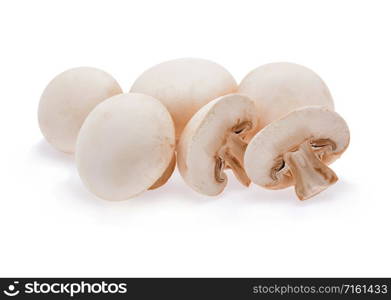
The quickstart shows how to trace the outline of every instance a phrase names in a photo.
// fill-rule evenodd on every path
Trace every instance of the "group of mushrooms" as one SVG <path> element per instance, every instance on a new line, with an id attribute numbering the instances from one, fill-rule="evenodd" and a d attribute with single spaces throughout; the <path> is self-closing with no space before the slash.
<path id="1" fill-rule="evenodd" d="M 212 196 L 220 194 L 228 183 L 225 170 L 231 169 L 237 179 L 246 187 L 252 182 L 268 189 L 281 189 L 294 185 L 298 199 L 305 200 L 317 194 L 338 180 L 336 174 L 327 166 L 341 156 L 348 146 L 350 137 L 348 126 L 342 117 L 334 111 L 333 99 L 327 87 L 320 77 L 308 68 L 292 63 L 272 63 L 261 66 L 250 72 L 239 85 L 228 71 L 216 63 L 204 59 L 185 58 L 164 62 L 149 69 L 136 79 L 129 93 L 123 93 L 115 79 L 103 70 L 87 67 L 70 69 L 58 75 L 48 84 L 41 97 L 38 114 L 41 131 L 50 144 L 65 153 L 74 153 L 79 174 L 86 187 L 98 197 L 109 200 L 125 200 L 150 189 L 158 188 L 167 182 L 177 165 L 180 173 L 187 184 L 201 194 Z"/>

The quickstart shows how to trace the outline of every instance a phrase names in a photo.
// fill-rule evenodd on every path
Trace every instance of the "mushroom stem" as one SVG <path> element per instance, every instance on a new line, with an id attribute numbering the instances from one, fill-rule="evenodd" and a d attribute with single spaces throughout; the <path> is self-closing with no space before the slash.
<path id="1" fill-rule="evenodd" d="M 221 178 L 225 178 L 221 174 L 224 168 L 230 168 L 234 174 L 237 179 L 245 186 L 249 186 L 251 182 L 244 169 L 243 164 L 244 154 L 247 147 L 247 143 L 236 133 L 232 133 L 227 137 L 226 144 L 219 150 L 218 160 L 216 161 L 215 176 L 217 181 L 221 183 Z"/>
<path id="2" fill-rule="evenodd" d="M 243 167 L 243 160 L 241 160 L 240 162 L 238 158 L 227 153 L 227 154 L 224 158 L 225 162 L 232 170 L 235 176 L 243 185 L 247 187 L 250 185 L 251 181 L 247 175 Z"/>
<path id="3" fill-rule="evenodd" d="M 300 200 L 305 200 L 319 193 L 331 185 L 335 183 L 338 179 L 337 175 L 327 166 L 323 162 L 319 160 L 313 149 L 309 140 L 307 140 L 299 146 L 297 151 L 285 153 L 283 157 L 285 162 L 289 167 L 291 173 L 295 180 L 295 190 L 297 195 Z"/>
<path id="4" fill-rule="evenodd" d="M 239 160 L 241 166 L 243 166 L 243 164 L 244 154 L 247 147 L 247 143 L 237 134 L 232 134 L 228 136 L 227 141 L 227 147 L 229 152 Z"/>

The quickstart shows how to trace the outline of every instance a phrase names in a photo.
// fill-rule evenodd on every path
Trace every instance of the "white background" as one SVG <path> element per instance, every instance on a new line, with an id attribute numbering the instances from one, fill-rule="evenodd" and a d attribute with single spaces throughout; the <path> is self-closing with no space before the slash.
<path id="1" fill-rule="evenodd" d="M 181 1 L 0 1 L 0 128 L 1 132 L 0 163 L 0 276 L 391 276 L 391 218 L 390 173 L 391 133 L 391 46 L 390 42 L 391 12 L 389 1 Z M 316 71 L 327 83 L 335 100 L 337 110 L 347 121 L 351 130 L 351 144 L 343 157 L 331 166 L 340 177 L 338 183 L 313 199 L 302 202 L 296 199 L 293 189 L 270 191 L 255 186 L 245 189 L 231 176 L 228 187 L 222 195 L 212 198 L 202 196 L 192 191 L 176 173 L 164 187 L 124 202 L 112 203 L 98 199 L 84 188 L 78 177 L 73 158 L 54 150 L 42 137 L 37 124 L 37 109 L 40 96 L 45 86 L 54 76 L 68 68 L 87 65 L 104 69 L 113 75 L 127 92 L 137 75 L 158 62 L 181 57 L 200 57 L 215 61 L 226 67 L 239 82 L 251 69 L 268 62 L 289 61 L 305 65 Z"/>

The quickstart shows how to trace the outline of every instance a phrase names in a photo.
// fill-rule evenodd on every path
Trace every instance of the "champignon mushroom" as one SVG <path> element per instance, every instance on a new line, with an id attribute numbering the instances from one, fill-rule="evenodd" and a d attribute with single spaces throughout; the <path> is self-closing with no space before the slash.
<path id="1" fill-rule="evenodd" d="M 40 128 L 47 141 L 59 150 L 68 153 L 73 153 L 75 149 L 75 145 L 78 133 L 86 117 L 95 106 L 104 100 L 114 95 L 122 93 L 121 87 L 111 75 L 101 70 L 89 67 L 80 67 L 65 71 L 54 78 L 45 89 L 41 97 L 38 114 Z"/>
<path id="2" fill-rule="evenodd" d="M 132 93 L 113 96 L 100 104 L 92 111 L 86 119 L 81 129 L 77 140 L 76 153 L 76 161 L 79 174 L 86 187 L 94 194 L 104 199 L 111 200 L 124 200 L 139 194 L 153 186 L 160 180 L 159 186 L 167 179 L 167 171 L 172 163 L 175 145 L 175 133 L 173 121 L 167 109 L 157 100 L 150 96 Z"/>
<path id="3" fill-rule="evenodd" d="M 319 76 L 311 70 L 303 66 L 291 63 L 275 63 L 267 64 L 257 68 L 249 73 L 240 83 L 238 92 L 247 95 L 254 100 L 258 110 L 260 128 L 262 128 L 271 122 L 285 115 L 291 111 L 300 107 L 318 105 L 327 107 L 333 110 L 334 106 L 332 98 L 328 88 Z"/>
<path id="4" fill-rule="evenodd" d="M 294 185 L 297 196 L 302 200 L 307 199 L 317 194 L 338 180 L 336 174 L 327 166 L 341 156 L 348 146 L 350 137 L 348 126 L 344 120 L 335 112 L 324 107 L 316 106 L 310 106 L 295 110 L 284 117 L 271 123 L 256 134 L 249 144 L 245 153 L 244 160 L 245 169 L 250 179 L 258 185 L 271 189 L 279 189 Z"/>
<path id="5" fill-rule="evenodd" d="M 149 95 L 161 101 L 167 108 L 171 114 L 175 124 L 177 141 L 178 140 L 184 127 L 190 119 L 201 107 L 217 97 L 232 93 L 237 90 L 237 83 L 230 73 L 223 67 L 213 62 L 204 59 L 186 58 L 164 62 L 153 67 L 144 72 L 135 82 L 130 91 Z"/>
<path id="6" fill-rule="evenodd" d="M 257 117 L 254 103 L 247 96 L 236 94 L 231 94 L 216 99 L 201 108 L 191 119 L 186 126 L 181 136 L 177 149 L 178 166 L 180 173 L 188 185 L 196 191 L 203 194 L 212 196 L 221 193 L 227 184 L 227 177 L 223 169 L 230 168 L 240 182 L 246 186 L 250 185 L 250 181 L 243 168 L 243 157 L 247 144 L 246 138 L 257 126 Z"/>

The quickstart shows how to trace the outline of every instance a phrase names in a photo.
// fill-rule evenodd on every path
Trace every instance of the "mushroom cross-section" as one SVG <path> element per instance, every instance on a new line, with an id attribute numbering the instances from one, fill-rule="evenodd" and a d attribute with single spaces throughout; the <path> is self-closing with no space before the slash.
<path id="1" fill-rule="evenodd" d="M 163 103 L 172 115 L 175 125 L 177 140 L 178 140 L 185 125 L 196 112 L 204 105 L 218 97 L 235 92 L 237 89 L 237 83 L 231 74 L 224 68 L 218 64 L 208 60 L 193 58 L 183 58 L 168 61 L 161 63 L 147 70 L 137 78 L 130 90 L 131 92 L 147 94 L 157 99 Z"/>
<path id="2" fill-rule="evenodd" d="M 174 124 L 168 111 L 158 100 L 146 95 L 132 93 L 134 94 L 123 94 L 112 97 L 101 103 L 89 114 L 82 127 L 79 134 L 76 147 L 76 162 L 79 174 L 83 182 L 89 190 L 99 197 L 109 200 L 124 200 L 139 194 L 148 189 L 157 187 L 163 184 L 172 173 L 174 160 L 175 137 Z"/>
<path id="3" fill-rule="evenodd" d="M 244 160 L 245 169 L 250 179 L 258 185 L 271 189 L 279 189 L 294 185 L 297 196 L 302 200 L 307 199 L 317 194 L 338 180 L 336 174 L 327 166 L 341 156 L 348 146 L 350 137 L 348 126 L 344 120 L 335 112 L 324 107 L 310 106 L 295 110 L 284 117 L 268 125 L 256 134 L 249 144 L 245 153 Z"/>
<path id="4" fill-rule="evenodd" d="M 238 94 L 231 94 L 214 100 L 203 107 L 195 114 L 186 126 L 181 136 L 177 150 L 178 167 L 181 174 L 187 184 L 196 191 L 203 194 L 212 196 L 221 193 L 227 184 L 227 177 L 223 169 L 231 169 L 239 181 L 246 186 L 250 185 L 250 181 L 243 168 L 243 158 L 247 145 L 247 138 L 257 126 L 257 118 L 254 103 L 246 96 Z"/>

